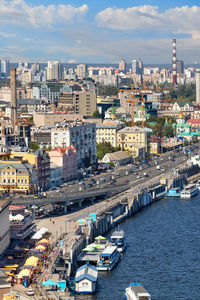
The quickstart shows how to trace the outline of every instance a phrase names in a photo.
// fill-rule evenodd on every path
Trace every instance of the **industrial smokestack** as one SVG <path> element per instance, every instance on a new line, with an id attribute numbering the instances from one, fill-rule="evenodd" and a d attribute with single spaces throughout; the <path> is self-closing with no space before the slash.
<path id="1" fill-rule="evenodd" d="M 176 49 L 176 39 L 173 39 L 172 42 L 173 51 L 172 66 L 172 74 L 173 88 L 175 88 L 177 84 L 177 64 Z"/>
<path id="2" fill-rule="evenodd" d="M 13 68 L 10 70 L 10 74 L 11 80 L 10 78 L 11 94 L 11 125 L 14 126 L 17 118 L 17 108 L 16 91 L 16 70 L 17 69 Z"/>

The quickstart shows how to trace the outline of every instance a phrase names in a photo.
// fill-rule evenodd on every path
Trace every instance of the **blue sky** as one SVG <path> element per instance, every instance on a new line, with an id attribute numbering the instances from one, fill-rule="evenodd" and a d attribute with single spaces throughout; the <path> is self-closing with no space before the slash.
<path id="1" fill-rule="evenodd" d="M 200 5 L 199 1 L 189 0 L 169 1 L 155 0 L 128 0 L 124 1 L 118 0 L 70 0 L 44 0 L 0 0 L 0 18 L 1 22 L 0 35 L 1 40 L 0 53 L 0 58 L 7 58 L 13 61 L 35 61 L 44 62 L 48 60 L 59 59 L 64 62 L 107 63 L 117 63 L 123 56 L 128 63 L 134 58 L 142 58 L 145 63 L 171 63 L 171 38 L 177 38 L 177 51 L 178 57 L 188 63 L 200 62 Z"/>

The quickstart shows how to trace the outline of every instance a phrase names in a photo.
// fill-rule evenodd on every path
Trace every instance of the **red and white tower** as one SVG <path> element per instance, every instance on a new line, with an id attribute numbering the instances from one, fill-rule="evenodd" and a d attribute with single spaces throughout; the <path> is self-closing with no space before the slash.
<path id="1" fill-rule="evenodd" d="M 173 88 L 175 88 L 177 84 L 177 64 L 176 49 L 176 39 L 173 39 L 172 42 L 173 51 L 172 66 L 172 74 Z"/>

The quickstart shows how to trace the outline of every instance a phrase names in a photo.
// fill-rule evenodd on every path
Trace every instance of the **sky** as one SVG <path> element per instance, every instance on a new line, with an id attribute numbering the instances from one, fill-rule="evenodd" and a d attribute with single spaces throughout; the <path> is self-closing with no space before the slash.
<path id="1" fill-rule="evenodd" d="M 0 33 L 0 59 L 4 58 L 14 62 L 24 61 L 33 62 L 45 62 L 49 60 L 59 60 L 63 62 L 80 63 L 118 63 L 122 57 L 128 62 L 134 59 L 141 58 L 145 64 L 171 63 L 172 57 L 172 38 L 177 38 L 177 57 L 187 63 L 193 64 L 200 61 L 200 2 L 193 0 L 108 0 L 36 0 L 0 0 L 0 18 L 1 22 Z"/>

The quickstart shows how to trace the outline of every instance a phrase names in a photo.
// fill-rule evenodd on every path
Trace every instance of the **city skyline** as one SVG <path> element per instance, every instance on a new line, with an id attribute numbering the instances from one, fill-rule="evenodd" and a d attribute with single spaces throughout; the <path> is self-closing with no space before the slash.
<path id="1" fill-rule="evenodd" d="M 24 61 L 37 61 L 42 62 L 59 59 L 63 62 L 78 63 L 82 62 L 89 63 L 118 63 L 122 57 L 128 62 L 134 59 L 141 57 L 145 63 L 153 64 L 158 63 L 171 63 L 171 38 L 177 38 L 177 57 L 188 63 L 200 62 L 198 51 L 200 46 L 199 23 L 198 19 L 200 8 L 194 0 L 169 1 L 160 4 L 158 0 L 141 1 L 137 0 L 133 2 L 129 0 L 124 4 L 120 0 L 107 2 L 104 0 L 99 3 L 95 3 L 91 0 L 79 1 L 71 0 L 68 4 L 61 0 L 46 0 L 44 6 L 41 0 L 17 0 L 5 1 L 1 0 L 0 5 L 0 16 L 3 24 L 0 33 L 2 42 L 0 56 L 15 62 Z"/>

